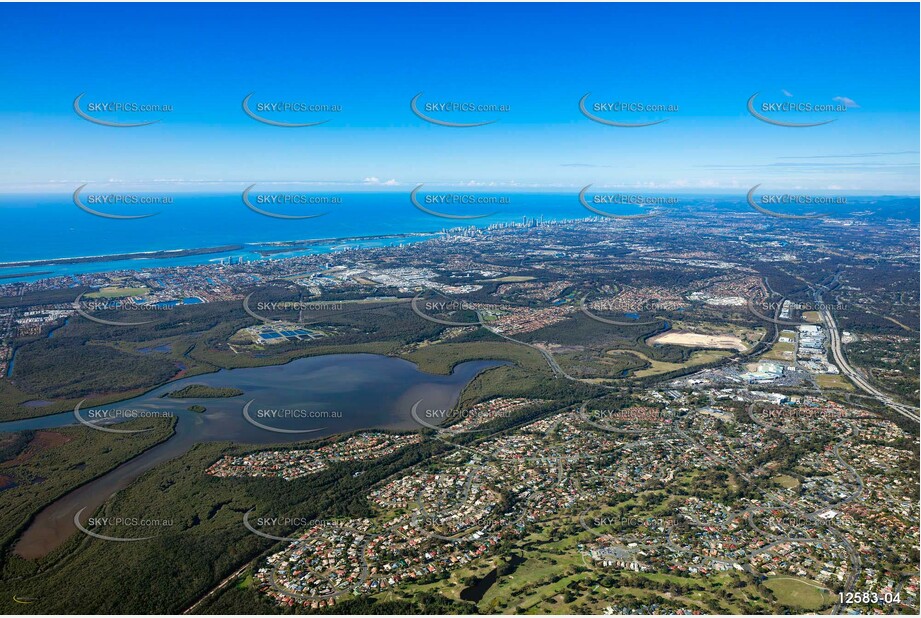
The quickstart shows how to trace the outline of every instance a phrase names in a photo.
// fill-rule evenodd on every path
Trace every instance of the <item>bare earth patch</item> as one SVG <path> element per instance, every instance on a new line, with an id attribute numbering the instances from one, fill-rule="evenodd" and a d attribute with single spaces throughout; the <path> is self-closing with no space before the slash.
<path id="1" fill-rule="evenodd" d="M 689 347 L 721 349 L 734 349 L 740 351 L 745 351 L 747 347 L 738 336 L 730 335 L 710 335 L 680 331 L 671 331 L 652 337 L 646 342 L 649 344 L 668 344 Z"/>

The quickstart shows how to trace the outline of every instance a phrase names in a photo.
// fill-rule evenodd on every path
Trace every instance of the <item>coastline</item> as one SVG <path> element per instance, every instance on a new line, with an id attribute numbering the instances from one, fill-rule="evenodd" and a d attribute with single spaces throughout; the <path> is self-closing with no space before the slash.
<path id="1" fill-rule="evenodd" d="M 423 236 L 435 236 L 441 234 L 441 232 L 402 232 L 398 233 L 369 235 L 334 237 L 310 239 L 271 241 L 256 243 L 247 243 L 248 246 L 308 246 L 321 244 L 336 243 L 351 241 L 375 240 L 397 238 L 407 238 Z"/>
<path id="2" fill-rule="evenodd" d="M 210 247 L 174 249 L 108 254 L 53 258 L 8 262 L 0 262 L 0 268 L 13 268 L 118 261 L 125 261 L 139 259 L 165 259 L 222 253 L 245 250 L 259 253 L 258 247 L 274 247 L 271 252 L 297 249 L 324 244 L 402 238 L 428 237 L 437 236 L 441 232 L 407 232 L 403 233 L 335 237 L 315 239 L 286 240 L 226 245 Z M 49 273 L 22 273 L 3 276 L 7 278 Z"/>
<path id="3" fill-rule="evenodd" d="M 0 280 L 6 279 L 10 279 L 22 277 L 35 277 L 53 274 L 53 271 L 32 271 L 34 272 L 18 273 L 14 273 L 0 274 Z"/>
<path id="4" fill-rule="evenodd" d="M 163 259 L 227 252 L 241 250 L 245 246 L 237 244 L 213 247 L 151 251 L 131 253 L 124 253 L 105 255 L 70 257 L 0 263 L 0 268 L 9 268 L 98 262 L 111 261 L 122 261 L 136 259 Z M 25 273 L 17 276 L 24 276 L 29 273 Z"/>

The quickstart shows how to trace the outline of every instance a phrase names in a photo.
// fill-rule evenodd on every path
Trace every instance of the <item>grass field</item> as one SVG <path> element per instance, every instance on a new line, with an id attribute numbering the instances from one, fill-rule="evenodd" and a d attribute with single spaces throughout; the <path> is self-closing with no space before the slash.
<path id="1" fill-rule="evenodd" d="M 120 298 L 138 296 L 144 296 L 148 294 L 149 290 L 145 287 L 105 287 L 96 292 L 87 294 L 83 298 Z"/>
<path id="2" fill-rule="evenodd" d="M 852 391 L 854 390 L 853 385 L 843 376 L 839 374 L 821 374 L 815 376 L 815 380 L 819 387 L 825 389 L 832 389 Z"/>
<path id="3" fill-rule="evenodd" d="M 777 476 L 773 479 L 776 483 L 785 488 L 790 489 L 795 489 L 801 484 L 796 479 L 790 476 L 781 474 Z"/>
<path id="4" fill-rule="evenodd" d="M 829 591 L 815 582 L 789 577 L 776 577 L 768 580 L 764 583 L 775 595 L 780 604 L 808 611 L 816 611 L 833 602 L 833 596 Z"/>
<path id="5" fill-rule="evenodd" d="M 792 361 L 795 350 L 795 344 L 791 343 L 775 343 L 768 352 L 765 353 L 760 357 L 766 360 L 783 360 Z"/>
<path id="6" fill-rule="evenodd" d="M 796 347 L 795 342 L 782 342 L 778 341 L 765 353 L 760 357 L 765 360 L 780 360 L 793 361 Z M 795 340 L 798 335 L 793 331 L 789 330 L 785 330 L 780 332 L 779 336 Z"/>
<path id="7" fill-rule="evenodd" d="M 821 323 L 821 317 L 818 311 L 808 311 L 803 313 L 803 319 L 810 323 Z"/>

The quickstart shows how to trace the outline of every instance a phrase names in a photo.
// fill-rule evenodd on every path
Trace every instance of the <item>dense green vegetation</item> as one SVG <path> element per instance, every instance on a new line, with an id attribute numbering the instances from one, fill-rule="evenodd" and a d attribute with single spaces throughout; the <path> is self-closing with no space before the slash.
<path id="1" fill-rule="evenodd" d="M 228 398 L 243 395 L 244 391 L 236 388 L 228 387 L 216 387 L 199 384 L 191 384 L 182 388 L 165 393 L 160 397 L 165 398 L 181 399 L 200 398 Z"/>
<path id="2" fill-rule="evenodd" d="M 5 462 L 18 456 L 32 440 L 34 436 L 34 431 L 23 431 L 11 433 L 0 434 L 0 462 Z"/>
<path id="3" fill-rule="evenodd" d="M 242 515 L 252 508 L 261 514 L 284 514 L 308 519 L 363 516 L 371 512 L 364 498 L 370 486 L 388 476 L 431 457 L 446 448 L 440 441 L 432 440 L 380 460 L 336 465 L 327 471 L 289 483 L 280 479 L 223 479 L 206 476 L 203 471 L 223 453 L 243 450 L 226 444 L 200 444 L 184 456 L 153 469 L 110 500 L 103 509 L 124 517 L 169 518 L 174 524 L 152 540 L 128 544 L 73 537 L 46 558 L 33 563 L 7 555 L 0 587 L 0 606 L 7 611 L 45 613 L 95 612 L 100 613 L 179 613 L 242 565 L 279 545 L 250 533 L 242 524 Z M 10 599 L 14 593 L 43 599 L 41 603 L 12 608 Z M 289 534 L 295 530 L 266 529 L 272 534 Z M 265 606 L 251 591 L 253 607 Z M 124 578 L 146 585 L 125 587 Z M 117 578 L 106 565 L 119 565 Z M 122 532 L 127 537 L 132 531 L 126 527 Z"/>
<path id="4" fill-rule="evenodd" d="M 131 434 L 114 434 L 87 430 L 81 426 L 12 434 L 17 444 L 28 438 L 28 442 L 21 447 L 14 465 L 7 456 L 0 463 L 0 474 L 11 477 L 17 485 L 0 492 L 0 549 L 4 562 L 4 580 L 9 576 L 15 576 L 19 571 L 8 571 L 11 544 L 35 514 L 45 506 L 74 488 L 99 476 L 172 435 L 173 419 L 139 419 L 124 423 L 123 428 L 153 428 L 153 431 Z"/>
<path id="5" fill-rule="evenodd" d="M 527 367 L 540 367 L 539 354 L 486 333 L 478 337 L 495 343 L 471 348 L 472 352 L 452 353 L 456 358 L 449 363 L 421 348 L 414 354 L 412 345 L 437 337 L 444 328 L 422 319 L 411 311 L 407 303 L 361 303 L 343 305 L 348 310 L 327 312 L 326 323 L 335 328 L 337 334 L 311 342 L 291 342 L 262 348 L 252 347 L 231 351 L 227 343 L 236 332 L 258 322 L 243 311 L 241 303 L 218 302 L 181 307 L 157 313 L 153 323 L 129 327 L 114 327 L 74 318 L 57 330 L 54 338 L 38 337 L 20 342 L 17 353 L 16 370 L 11 380 L 0 381 L 0 417 L 9 419 L 43 415 L 68 410 L 82 399 L 87 398 L 87 405 L 99 405 L 135 396 L 173 379 L 212 372 L 218 369 L 275 365 L 309 356 L 346 353 L 409 354 L 409 359 L 420 364 L 420 369 L 433 373 L 448 373 L 457 362 L 479 358 L 528 362 Z M 137 312 L 107 312 L 106 319 L 138 321 Z M 55 400 L 49 406 L 25 408 L 19 404 L 31 399 Z M 169 353 L 149 354 L 141 350 L 168 345 Z"/>
<path id="6" fill-rule="evenodd" d="M 550 327 L 515 336 L 526 344 L 556 344 L 554 356 L 566 372 L 581 378 L 611 378 L 619 392 L 555 376 L 539 351 L 475 327 L 457 333 L 414 315 L 407 301 L 352 303 L 369 293 L 357 286 L 324 295 L 323 302 L 343 301 L 341 307 L 301 311 L 263 310 L 265 318 L 304 322 L 326 334 L 321 339 L 262 345 L 243 329 L 260 324 L 237 302 L 216 302 L 151 313 L 151 324 L 117 328 L 74 318 L 49 337 L 19 339 L 14 379 L 0 382 L 0 414 L 8 418 L 62 411 L 86 396 L 93 404 L 124 398 L 174 379 L 229 368 L 275 365 L 312 355 L 363 352 L 400 356 L 418 364 L 423 371 L 444 375 L 468 359 L 508 361 L 473 378 L 457 404 L 465 408 L 498 395 L 541 399 L 545 402 L 486 424 L 484 430 L 449 438 L 457 444 L 469 445 L 590 399 L 605 409 L 631 405 L 646 386 L 683 374 L 726 363 L 725 358 L 640 378 L 632 375 L 657 363 L 686 364 L 698 349 L 671 345 L 648 345 L 649 338 L 677 322 L 762 329 L 768 342 L 778 331 L 739 308 L 692 305 L 685 311 L 643 312 L 639 321 L 658 318 L 656 325 L 608 325 L 577 313 Z M 203 471 L 220 456 L 256 450 L 252 445 L 198 444 L 188 454 L 155 468 L 109 500 L 99 512 L 168 519 L 174 524 L 151 540 L 127 545 L 75 537 L 43 560 L 28 562 L 8 552 L 16 533 L 46 503 L 169 434 L 167 424 L 155 431 L 124 439 L 80 429 L 14 434 L 0 441 L 0 459 L 27 458 L 9 471 L 0 466 L 0 475 L 15 474 L 12 488 L 0 493 L 0 517 L 5 530 L 0 605 L 8 612 L 179 612 L 191 606 L 227 576 L 281 546 L 250 533 L 241 525 L 244 512 L 305 518 L 364 517 L 372 512 L 365 498 L 370 486 L 411 466 L 425 463 L 448 447 L 434 439 L 376 461 L 336 465 L 297 481 L 209 477 Z M 576 522 L 560 520 L 463 572 L 402 586 L 383 597 L 340 598 L 336 606 L 320 613 L 598 612 L 605 604 L 638 609 L 653 601 L 661 609 L 693 608 L 711 612 L 769 612 L 780 595 L 744 572 L 697 579 L 662 573 L 602 572 L 586 568 L 574 546 L 582 533 Z M 734 257 L 757 266 L 776 295 L 807 303 L 813 298 L 810 284 L 823 284 L 847 305 L 835 313 L 843 326 L 863 337 L 846 348 L 852 361 L 906 400 L 917 398 L 917 296 L 903 291 L 912 269 L 891 269 L 876 279 L 879 269 L 855 268 L 839 256 L 765 263 L 753 247 Z M 714 271 L 678 263 L 656 266 L 627 264 L 628 249 L 613 249 L 590 266 L 564 254 L 555 258 L 503 254 L 490 261 L 512 274 L 543 282 L 574 279 L 563 294 L 571 300 L 613 283 L 690 289 Z M 641 494 L 612 496 L 607 508 L 622 515 L 675 515 L 674 498 L 692 496 L 728 504 L 758 496 L 778 478 L 765 476 L 745 483 L 733 469 L 718 467 L 695 471 Z M 205 613 L 267 613 L 305 611 L 279 607 L 254 590 L 245 569 L 242 576 L 196 609 Z M 753 455 L 751 466 L 778 466 L 795 482 L 798 461 L 829 446 L 833 439 L 816 435 L 798 442 L 780 434 L 770 434 L 779 447 Z M 459 600 L 453 592 L 481 578 L 494 564 L 499 580 L 479 607 Z M 250 302 L 313 301 L 285 281 L 277 286 L 255 290 Z M 0 307 L 71 301 L 82 290 L 71 289 L 0 300 Z M 174 398 L 234 397 L 243 392 L 194 384 L 165 395 Z M 501 283 L 488 282 L 464 300 L 495 304 Z M 527 561 L 517 572 L 499 558 L 514 551 Z M 547 302 L 513 294 L 509 298 L 520 306 L 545 307 Z M 18 404 L 37 398 L 56 398 L 53 405 L 27 408 Z M 727 402 L 739 423 L 751 423 L 743 406 Z M 107 319 L 135 321 L 139 313 L 112 311 Z M 38 598 L 33 605 L 11 605 L 12 594 Z M 49 433 L 68 437 L 68 442 L 41 445 Z M 470 279 L 441 274 L 440 281 L 465 285 Z M 471 310 L 441 317 L 472 322 Z M 714 430 L 727 436 L 735 427 L 720 421 Z M 375 296 L 400 295 L 398 290 L 374 288 Z M 279 527 L 265 531 L 284 536 L 295 531 Z M 868 400 L 865 405 L 885 413 L 879 404 Z M 895 447 L 914 448 L 908 438 Z M 894 419 L 915 431 L 911 421 Z"/>
<path id="7" fill-rule="evenodd" d="M 364 497 L 372 484 L 407 467 L 427 460 L 448 447 L 435 439 L 378 461 L 335 465 L 328 471 L 289 483 L 279 479 L 220 479 L 207 476 L 203 471 L 223 453 L 248 450 L 224 444 L 201 444 L 182 457 L 150 471 L 106 503 L 102 510 L 125 517 L 136 516 L 169 518 L 176 523 L 157 538 L 125 548 L 122 544 L 75 538 L 36 564 L 8 555 L 3 570 L 17 578 L 16 594 L 41 597 L 40 591 L 49 587 L 66 589 L 58 598 L 27 606 L 18 606 L 15 610 L 48 612 L 77 610 L 123 612 L 179 612 L 193 603 L 222 579 L 245 563 L 278 548 L 276 544 L 251 534 L 242 525 L 242 514 L 254 507 L 258 513 L 277 513 L 310 518 L 350 517 L 368 515 L 371 511 Z M 489 335 L 469 342 L 420 346 L 407 356 L 430 372 L 447 373 L 458 363 L 473 359 L 493 358 L 511 361 L 506 365 L 479 373 L 462 395 L 462 406 L 499 395 L 528 396 L 568 405 L 595 391 L 590 387 L 562 379 L 553 379 L 545 360 L 536 350 Z M 278 610 L 253 589 L 231 586 L 198 609 L 205 612 L 232 607 L 242 611 Z M 499 431 L 536 419 L 558 408 L 551 402 L 490 423 L 490 430 Z M 133 581 L 151 582 L 146 590 L 127 593 L 98 566 L 116 563 Z M 358 599 L 358 604 L 374 603 L 367 611 L 418 612 L 423 600 L 383 603 Z M 468 605 L 440 598 L 424 600 L 429 610 L 444 603 L 444 611 L 469 611 Z M 66 582 L 77 576 L 88 585 L 68 589 Z M 462 442 L 479 439 L 469 434 L 457 438 Z M 281 535 L 294 530 L 266 530 Z M 314 442 L 318 446 L 335 438 Z"/>
<path id="8" fill-rule="evenodd" d="M 125 392 L 161 384 L 175 375 L 177 371 L 174 365 L 155 358 L 125 353 L 102 344 L 62 332 L 53 338 L 39 339 L 23 346 L 18 350 L 15 373 L 13 379 L 16 386 L 41 398 L 50 399 L 60 398 L 73 399 L 100 393 Z"/>
<path id="9" fill-rule="evenodd" d="M 85 287 L 68 288 L 30 292 L 20 295 L 16 295 L 0 297 L 0 308 L 19 307 L 27 307 L 32 305 L 45 304 L 59 304 L 64 303 L 71 304 L 82 293 L 91 291 L 91 288 Z"/>

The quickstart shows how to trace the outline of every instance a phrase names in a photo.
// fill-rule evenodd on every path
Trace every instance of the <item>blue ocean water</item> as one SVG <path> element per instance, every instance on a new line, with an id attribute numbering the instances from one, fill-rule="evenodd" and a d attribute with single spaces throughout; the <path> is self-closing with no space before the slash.
<path id="1" fill-rule="evenodd" d="M 276 259 L 301 254 L 327 253 L 346 248 L 386 246 L 422 240 L 431 236 L 376 238 L 357 238 L 411 233 L 432 235 L 451 228 L 520 222 L 523 218 L 552 220 L 577 219 L 596 216 L 581 205 L 577 192 L 559 193 L 516 192 L 506 193 L 467 192 L 453 188 L 450 193 L 504 200 L 499 203 L 467 205 L 445 205 L 425 201 L 425 196 L 441 195 L 446 192 L 427 188 L 417 196 L 424 207 L 448 214 L 492 213 L 488 217 L 471 220 L 444 219 L 421 211 L 411 203 L 409 191 L 327 193 L 311 191 L 308 195 L 339 199 L 338 203 L 311 206 L 257 204 L 264 210 L 287 214 L 328 213 L 321 217 L 301 220 L 279 219 L 258 214 L 246 207 L 239 192 L 209 193 L 157 193 L 172 198 L 172 204 L 108 206 L 93 203 L 92 208 L 112 214 L 160 213 L 148 219 L 116 220 L 95 216 L 75 206 L 71 193 L 37 194 L 0 194 L 0 284 L 116 270 L 138 270 L 169 266 L 191 266 L 228 258 L 251 260 L 264 259 L 256 250 L 276 241 L 322 240 L 314 244 L 271 256 Z M 3 263 L 73 257 L 97 256 L 212 247 L 244 244 L 242 249 L 221 253 L 164 258 L 143 258 L 64 264 L 3 267 Z M 918 197 L 859 198 L 842 209 L 863 213 L 862 217 L 918 219 Z M 679 196 L 679 204 L 665 208 L 679 213 L 691 203 L 706 202 L 718 209 L 750 211 L 742 195 L 702 196 Z M 647 212 L 641 206 L 602 206 L 608 211 L 626 215 Z M 90 195 L 104 194 L 101 189 L 84 194 L 84 205 Z M 259 194 L 254 193 L 250 203 L 256 201 Z"/>
<path id="2" fill-rule="evenodd" d="M 356 237 L 408 233 L 436 233 L 449 228 L 474 225 L 482 227 L 497 223 L 520 222 L 523 217 L 561 220 L 594 216 L 580 205 L 576 194 L 517 193 L 513 194 L 477 194 L 506 198 L 508 203 L 457 207 L 425 204 L 429 208 L 452 214 L 491 213 L 495 215 L 479 219 L 462 221 L 440 218 L 420 211 L 411 203 L 408 192 L 335 194 L 342 203 L 304 207 L 258 205 L 262 209 L 285 213 L 328 212 L 323 217 L 301 220 L 278 219 L 254 213 L 243 204 L 240 193 L 204 194 L 173 194 L 171 204 L 111 207 L 94 204 L 92 208 L 115 214 L 159 212 L 156 216 L 132 220 L 105 219 L 85 212 L 74 204 L 71 194 L 37 195 L 0 195 L 0 227 L 4 237 L 0 247 L 0 263 L 57 258 L 109 255 L 242 244 L 258 245 L 269 242 L 316 239 L 348 239 Z M 116 270 L 202 264 L 223 257 L 242 257 L 247 261 L 260 258 L 252 246 L 233 252 L 171 258 L 141 259 L 0 268 L 0 275 L 25 275 L 0 279 L 0 284 L 49 277 Z M 382 246 L 410 242 L 411 238 L 338 240 L 316 244 L 295 253 L 324 253 L 347 247 Z M 639 212 L 635 207 L 620 207 L 624 215 Z M 51 272 L 43 275 L 28 275 L 37 271 Z"/>

